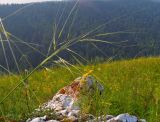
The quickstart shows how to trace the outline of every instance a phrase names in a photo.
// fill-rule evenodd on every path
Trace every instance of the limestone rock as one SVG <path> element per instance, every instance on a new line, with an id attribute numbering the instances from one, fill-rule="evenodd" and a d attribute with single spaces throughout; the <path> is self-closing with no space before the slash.
<path id="1" fill-rule="evenodd" d="M 138 122 L 138 118 L 135 116 L 130 115 L 128 113 L 122 114 L 121 114 L 106 121 L 109 122 Z"/>
<path id="2" fill-rule="evenodd" d="M 45 121 L 48 122 L 60 122 L 56 120 L 48 120 L 50 121 Z"/>
<path id="3" fill-rule="evenodd" d="M 141 119 L 137 122 L 148 122 L 144 119 Z"/>
<path id="4" fill-rule="evenodd" d="M 45 117 L 38 117 L 31 120 L 29 119 L 28 118 L 27 122 L 45 122 L 47 118 L 47 116 L 43 116 Z"/>
<path id="5" fill-rule="evenodd" d="M 134 116 L 129 115 L 128 113 L 122 114 L 119 115 L 115 117 L 111 115 L 103 115 L 99 117 L 94 117 L 93 115 L 89 114 L 85 114 L 83 118 L 80 114 L 80 108 L 79 104 L 77 104 L 80 99 L 80 95 L 83 90 L 88 93 L 89 92 L 93 94 L 98 90 L 100 93 L 101 94 L 103 92 L 104 88 L 94 77 L 90 76 L 87 74 L 84 75 L 74 80 L 70 85 L 66 86 L 58 91 L 53 98 L 49 101 L 40 106 L 36 111 L 40 112 L 41 111 L 48 110 L 48 109 L 53 111 L 57 117 L 56 120 L 48 120 L 47 116 L 41 117 L 37 117 L 32 119 L 28 119 L 27 122 L 76 122 L 80 119 L 83 122 L 147 122 L 144 120 L 138 120 L 138 118 Z"/>

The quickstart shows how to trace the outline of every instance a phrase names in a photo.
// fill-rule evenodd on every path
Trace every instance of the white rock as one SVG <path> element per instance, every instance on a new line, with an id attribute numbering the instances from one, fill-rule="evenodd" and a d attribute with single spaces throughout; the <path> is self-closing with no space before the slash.
<path id="1" fill-rule="evenodd" d="M 140 119 L 139 122 L 148 122 L 144 119 Z"/>
<path id="2" fill-rule="evenodd" d="M 95 93 L 94 91 L 95 87 L 99 90 L 100 94 L 103 92 L 104 88 L 94 77 L 90 76 L 86 77 L 80 77 L 75 80 L 74 81 L 73 83 L 61 89 L 59 93 L 58 91 L 57 94 L 49 101 L 45 103 L 38 109 L 36 110 L 39 111 L 49 109 L 53 110 L 57 116 L 58 118 L 58 120 L 63 120 L 64 118 L 66 119 L 73 120 L 73 121 L 78 119 L 80 111 L 80 106 L 76 103 L 79 103 L 79 97 L 80 92 L 78 88 L 83 88 L 83 87 L 89 91 L 93 91 L 93 95 Z M 87 118 L 88 122 L 114 122 L 112 121 L 117 122 L 146 122 L 146 120 L 138 120 L 138 118 L 134 116 L 132 116 L 127 113 L 123 114 L 121 114 L 115 117 L 111 115 L 103 116 L 105 115 L 96 118 L 92 115 L 86 117 L 89 117 Z M 49 120 L 47 121 L 47 117 L 45 116 L 43 117 L 38 117 L 31 120 L 32 119 L 28 119 L 27 122 L 59 122 L 60 121 L 53 120 Z M 85 84 L 81 83 L 81 80 L 85 80 L 87 82 L 83 82 L 87 84 Z M 64 92 L 60 92 L 63 91 L 64 89 Z"/>
<path id="3" fill-rule="evenodd" d="M 67 116 L 73 116 L 78 117 L 79 111 L 80 110 L 73 110 L 67 114 L 69 115 Z"/>
<path id="4" fill-rule="evenodd" d="M 45 117 L 39 117 L 35 118 L 30 121 L 27 122 L 47 122 L 45 121 L 47 117 L 48 116 L 43 116 Z"/>
<path id="5" fill-rule="evenodd" d="M 63 106 L 64 108 L 71 107 L 74 102 L 72 98 L 70 96 L 66 96 L 62 101 Z"/>
<path id="6" fill-rule="evenodd" d="M 124 114 L 121 114 L 116 117 L 115 117 L 111 119 L 107 120 L 107 122 L 117 121 L 124 122 L 137 122 L 138 121 L 137 117 L 129 115 L 128 113 Z"/>
<path id="7" fill-rule="evenodd" d="M 61 106 L 57 106 L 55 109 L 55 111 L 59 111 L 63 109 L 63 107 Z"/>
<path id="8" fill-rule="evenodd" d="M 48 122 L 60 122 L 56 120 L 48 120 L 50 121 L 45 121 Z"/>
<path id="9" fill-rule="evenodd" d="M 67 116 L 68 115 L 68 111 L 65 109 L 66 110 L 62 110 L 58 112 L 56 113 L 58 114 L 62 114 L 60 115 Z"/>
<path id="10" fill-rule="evenodd" d="M 114 116 L 112 115 L 106 115 L 105 119 L 108 120 L 112 119 Z"/>

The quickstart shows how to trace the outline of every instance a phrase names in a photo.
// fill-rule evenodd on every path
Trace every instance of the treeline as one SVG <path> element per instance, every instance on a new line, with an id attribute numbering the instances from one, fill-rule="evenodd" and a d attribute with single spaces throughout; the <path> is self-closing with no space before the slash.
<path id="1" fill-rule="evenodd" d="M 79 43 L 71 47 L 71 50 L 73 50 L 87 60 L 92 61 L 103 59 L 107 59 L 111 57 L 115 59 L 126 58 L 132 58 L 142 56 L 156 56 L 160 54 L 160 12 L 160 3 L 147 0 L 113 0 L 109 1 L 80 1 L 77 5 L 74 1 L 62 2 L 54 2 L 38 3 L 33 5 L 29 5 L 25 8 L 10 16 L 9 15 L 15 11 L 27 5 L 0 5 L 0 17 L 3 19 L 3 23 L 7 31 L 14 35 L 8 34 L 11 41 L 11 45 L 13 49 L 18 65 L 22 68 L 28 68 L 32 66 L 34 67 L 42 61 L 46 56 L 50 54 L 53 50 L 49 51 L 50 43 L 54 35 L 57 42 L 57 46 L 65 41 L 67 41 L 85 34 L 91 32 L 86 38 L 91 39 L 103 40 L 112 43 L 93 42 Z M 7 43 L 4 40 L 4 45 L 10 69 L 17 69 L 12 53 Z M 69 51 L 65 51 L 58 55 L 70 61 L 74 63 L 75 59 L 72 54 Z M 7 66 L 2 46 L 0 43 L 0 65 L 6 68 Z M 14 37 L 15 36 L 19 38 L 26 42 L 26 43 L 23 42 Z M 78 59 L 85 62 L 85 61 L 78 56 Z M 4 36 L 2 33 L 2 39 Z M 33 47 L 29 47 L 29 45 Z"/>

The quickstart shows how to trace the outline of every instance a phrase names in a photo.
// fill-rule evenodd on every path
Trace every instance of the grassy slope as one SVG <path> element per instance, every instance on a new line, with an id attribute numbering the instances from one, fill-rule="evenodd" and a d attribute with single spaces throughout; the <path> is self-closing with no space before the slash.
<path id="1" fill-rule="evenodd" d="M 127 61 L 121 61 L 109 63 L 106 63 L 88 66 L 82 68 L 82 74 L 89 70 L 93 69 L 94 73 L 105 87 L 105 91 L 101 98 L 98 98 L 95 103 L 90 109 L 91 113 L 95 114 L 102 113 L 107 113 L 116 115 L 117 114 L 127 112 L 138 116 L 142 118 L 146 118 L 150 122 L 160 122 L 160 58 L 141 58 L 139 59 L 135 59 Z M 30 91 L 27 92 L 29 96 L 28 99 L 29 102 L 27 103 L 26 91 L 24 86 L 22 86 L 13 93 L 4 103 L 3 107 L 1 107 L 4 115 L 13 117 L 18 118 L 28 111 L 31 111 L 39 105 L 47 100 L 52 98 L 53 94 L 57 92 L 58 89 L 68 84 L 81 74 L 72 74 L 67 70 L 60 68 L 55 68 L 51 70 L 42 70 L 33 74 L 28 80 L 29 84 Z M 19 76 L 13 77 L 5 76 L 1 76 L 0 81 L 0 101 L 18 82 Z"/>

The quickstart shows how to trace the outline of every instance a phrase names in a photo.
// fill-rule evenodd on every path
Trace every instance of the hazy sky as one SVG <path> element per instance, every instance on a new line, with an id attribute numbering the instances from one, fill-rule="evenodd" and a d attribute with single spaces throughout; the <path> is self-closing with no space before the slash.
<path id="1" fill-rule="evenodd" d="M 50 1 L 59 1 L 57 0 L 0 0 L 0 4 L 13 3 L 24 3 L 37 2 Z"/>

